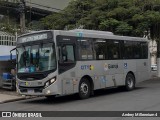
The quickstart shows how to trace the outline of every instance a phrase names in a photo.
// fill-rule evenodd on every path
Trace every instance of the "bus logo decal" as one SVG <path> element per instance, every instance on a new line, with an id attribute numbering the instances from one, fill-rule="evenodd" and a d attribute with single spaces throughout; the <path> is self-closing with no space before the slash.
<path id="1" fill-rule="evenodd" d="M 112 64 L 114 65 L 108 64 L 108 68 L 110 69 L 115 68 L 117 69 L 118 68 L 118 64 Z"/>
<path id="2" fill-rule="evenodd" d="M 25 82 L 25 85 L 28 86 L 29 85 L 28 82 Z"/>
<path id="3" fill-rule="evenodd" d="M 78 32 L 77 35 L 79 37 L 83 37 L 83 33 L 82 32 Z"/>
<path id="4" fill-rule="evenodd" d="M 108 64 L 106 62 L 104 65 L 104 71 L 107 71 L 108 69 Z"/>
<path id="5" fill-rule="evenodd" d="M 81 70 L 94 70 L 94 66 L 92 65 L 82 65 L 81 68 Z"/>
<path id="6" fill-rule="evenodd" d="M 94 70 L 94 66 L 92 65 L 90 65 L 90 70 Z"/>

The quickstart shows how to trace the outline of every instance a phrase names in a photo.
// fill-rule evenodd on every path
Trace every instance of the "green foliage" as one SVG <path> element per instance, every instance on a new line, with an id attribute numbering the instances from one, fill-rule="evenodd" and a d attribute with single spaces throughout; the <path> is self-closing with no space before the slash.
<path id="1" fill-rule="evenodd" d="M 47 17 L 42 19 L 41 22 L 46 29 L 72 29 L 82 27 L 86 29 L 91 29 L 107 31 L 111 31 L 119 35 L 123 35 L 138 36 L 142 37 L 146 31 L 150 31 L 152 39 L 160 40 L 160 0 L 74 0 L 70 2 L 70 4 L 65 9 L 58 13 L 48 16 Z"/>
<path id="2" fill-rule="evenodd" d="M 128 24 L 125 22 L 121 22 L 119 26 L 118 25 L 115 32 L 118 34 L 123 35 L 129 35 L 132 31 L 133 27 Z"/>
<path id="3" fill-rule="evenodd" d="M 117 20 L 112 18 L 107 19 L 109 20 L 105 20 L 100 23 L 99 28 L 101 30 L 107 31 L 111 31 L 114 32 L 116 27 L 121 23 Z"/>
<path id="4" fill-rule="evenodd" d="M 0 31 L 9 32 L 7 33 L 15 34 L 15 32 L 18 32 L 17 26 L 19 26 L 15 23 L 17 22 L 13 19 L 9 19 L 9 17 L 8 16 L 4 17 L 4 18 L 0 20 Z"/>

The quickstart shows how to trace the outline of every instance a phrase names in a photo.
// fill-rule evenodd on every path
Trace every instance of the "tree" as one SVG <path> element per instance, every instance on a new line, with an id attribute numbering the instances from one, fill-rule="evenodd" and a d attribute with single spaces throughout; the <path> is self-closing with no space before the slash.
<path id="1" fill-rule="evenodd" d="M 151 35 L 156 35 L 152 33 L 152 32 L 156 25 L 155 24 L 155 19 L 157 19 L 156 22 L 157 24 L 158 17 L 160 13 L 160 0 L 77 0 L 73 0 L 65 9 L 58 13 L 48 16 L 45 18 L 41 20 L 41 22 L 46 29 L 70 29 L 79 28 L 79 26 L 83 26 L 83 28 L 88 29 L 102 30 L 106 31 L 111 31 L 116 34 L 122 35 L 126 35 L 143 37 L 145 31 L 151 31 Z"/>
<path id="2" fill-rule="evenodd" d="M 78 26 L 83 26 L 83 28 L 87 29 L 91 29 L 107 31 L 111 31 L 115 34 L 120 35 L 125 35 L 132 36 L 143 37 L 145 33 L 151 34 L 150 35 L 152 40 L 156 40 L 158 43 L 158 55 L 159 59 L 158 62 L 160 63 L 160 0 L 73 0 L 69 5 L 68 7 L 67 7 L 62 11 L 60 13 L 54 14 L 43 19 L 42 20 L 43 25 L 47 28 L 50 29 L 72 29 L 80 27 Z M 158 66 L 159 71 L 158 74 L 160 78 L 160 64 Z"/>
<path id="3" fill-rule="evenodd" d="M 15 32 L 19 32 L 18 31 L 17 27 L 18 29 L 18 25 L 17 25 L 15 20 L 13 19 L 9 19 L 9 17 L 8 16 L 4 16 L 0 21 L 0 31 L 9 32 L 7 33 L 15 34 Z"/>

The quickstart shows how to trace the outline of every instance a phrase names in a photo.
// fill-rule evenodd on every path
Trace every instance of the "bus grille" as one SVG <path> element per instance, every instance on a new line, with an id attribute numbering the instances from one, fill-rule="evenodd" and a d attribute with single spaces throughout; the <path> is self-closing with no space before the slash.
<path id="1" fill-rule="evenodd" d="M 28 90 L 34 90 L 34 93 L 42 93 L 42 92 L 44 88 L 44 86 L 36 87 L 25 87 L 19 86 L 20 91 L 23 93 L 27 93 Z"/>
<path id="2" fill-rule="evenodd" d="M 45 78 L 46 77 L 48 76 L 44 74 L 17 74 L 17 78 L 18 78 L 22 80 L 32 81 L 33 80 L 41 80 Z"/>

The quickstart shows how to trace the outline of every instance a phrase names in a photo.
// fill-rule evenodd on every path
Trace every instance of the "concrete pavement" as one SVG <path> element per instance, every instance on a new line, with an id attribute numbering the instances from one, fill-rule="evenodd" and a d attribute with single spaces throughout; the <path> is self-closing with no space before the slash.
<path id="1" fill-rule="evenodd" d="M 4 94 L 0 94 L 0 105 L 2 103 L 11 102 L 19 100 L 27 99 L 26 98 L 25 96 L 11 95 Z"/>
<path id="2" fill-rule="evenodd" d="M 8 90 L 0 88 L 0 104 L 10 102 L 21 100 L 33 98 L 34 97 L 26 96 L 28 97 L 20 95 L 15 91 Z"/>

